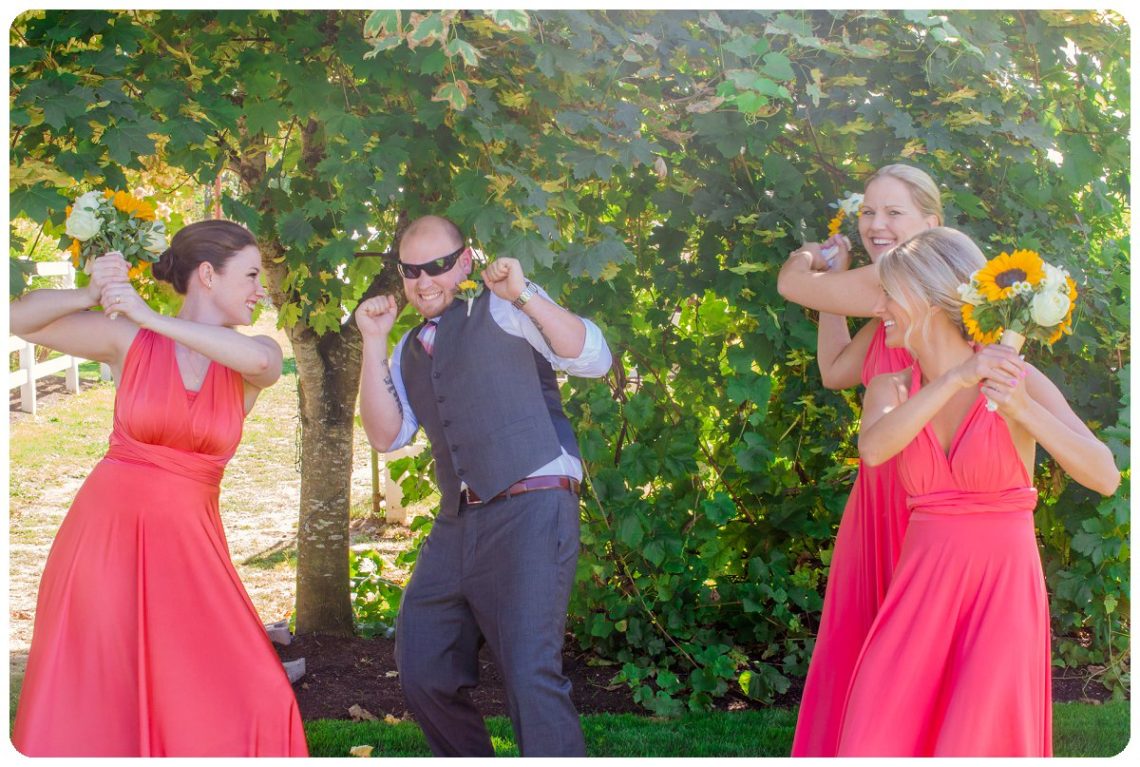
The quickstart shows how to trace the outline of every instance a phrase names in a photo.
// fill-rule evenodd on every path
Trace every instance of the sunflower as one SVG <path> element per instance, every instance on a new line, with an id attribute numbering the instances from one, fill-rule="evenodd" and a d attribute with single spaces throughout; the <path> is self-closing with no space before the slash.
<path id="1" fill-rule="evenodd" d="M 992 331 L 987 332 L 982 329 L 979 324 L 974 318 L 975 307 L 965 302 L 961 307 L 961 313 L 965 329 L 971 338 L 977 342 L 983 344 L 989 344 L 996 343 L 1000 338 L 1004 328 L 999 327 Z"/>
<path id="2" fill-rule="evenodd" d="M 988 301 L 1000 301 L 1017 293 L 1016 284 L 1024 282 L 1035 287 L 1044 277 L 1044 262 L 1036 252 L 1031 250 L 1016 250 L 1009 254 L 1004 252 L 987 262 L 977 273 L 976 278 L 980 290 Z"/>
<path id="3" fill-rule="evenodd" d="M 457 286 L 459 290 L 473 290 L 478 287 L 478 283 L 470 279 L 466 279 L 461 282 Z"/>
<path id="4" fill-rule="evenodd" d="M 1051 346 L 1065 334 L 1071 334 L 1072 330 L 1072 320 L 1073 310 L 1077 296 L 1077 291 L 1075 281 L 1070 277 L 1066 275 L 1066 281 L 1068 289 L 1068 297 L 1070 301 L 1068 312 L 1062 322 L 1057 325 L 1054 331 L 1046 341 L 1047 344 Z"/>
<path id="5" fill-rule="evenodd" d="M 146 221 L 154 220 L 155 214 L 153 206 L 143 200 L 123 191 L 111 192 L 110 198 L 115 208 L 130 216 Z M 109 190 L 103 193 L 106 197 Z"/>
<path id="6" fill-rule="evenodd" d="M 831 218 L 828 224 L 828 232 L 830 238 L 840 233 L 843 221 L 846 215 L 846 210 L 840 208 L 834 217 Z"/>

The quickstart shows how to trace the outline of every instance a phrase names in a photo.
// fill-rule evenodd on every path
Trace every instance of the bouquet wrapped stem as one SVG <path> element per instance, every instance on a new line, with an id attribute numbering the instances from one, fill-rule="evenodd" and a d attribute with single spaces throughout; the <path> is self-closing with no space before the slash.
<path id="1" fill-rule="evenodd" d="M 997 344 L 1011 348 L 1016 352 L 1020 353 L 1027 339 L 1026 336 L 1009 328 L 1003 330 L 1000 338 Z M 987 411 L 994 412 L 997 408 L 997 404 L 987 398 L 986 407 Z"/>

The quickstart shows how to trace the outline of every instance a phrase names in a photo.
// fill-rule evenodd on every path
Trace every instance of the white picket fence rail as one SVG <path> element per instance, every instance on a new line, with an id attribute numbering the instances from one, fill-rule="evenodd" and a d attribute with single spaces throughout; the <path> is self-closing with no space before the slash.
<path id="1" fill-rule="evenodd" d="M 36 382 L 46 376 L 63 372 L 67 391 L 74 393 L 79 392 L 79 365 L 82 359 L 65 354 L 36 363 L 36 345 L 17 336 L 9 335 L 8 354 L 19 353 L 19 368 L 9 372 L 9 390 L 20 388 L 20 411 L 35 414 L 37 409 L 37 395 Z M 40 276 L 60 277 L 60 287 L 70 288 L 75 286 L 75 270 L 70 262 L 36 262 L 35 273 Z M 101 368 L 101 374 L 104 379 L 109 379 L 109 369 L 104 364 Z"/>

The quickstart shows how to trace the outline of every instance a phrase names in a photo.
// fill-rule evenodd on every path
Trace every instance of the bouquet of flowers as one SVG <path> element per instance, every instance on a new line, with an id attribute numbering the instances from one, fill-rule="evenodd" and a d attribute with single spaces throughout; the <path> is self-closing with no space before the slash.
<path id="1" fill-rule="evenodd" d="M 117 251 L 132 265 L 132 274 L 135 269 L 154 262 L 167 247 L 165 224 L 156 215 L 155 208 L 148 202 L 127 192 L 108 189 L 84 193 L 67 209 L 66 234 L 72 238 L 68 249 L 77 268 L 82 265 L 83 270 L 89 272 L 91 260 L 108 252 Z"/>
<path id="2" fill-rule="evenodd" d="M 844 232 L 845 227 L 850 229 L 851 222 L 857 222 L 859 208 L 862 204 L 863 195 L 858 193 L 850 193 L 831 205 L 838 210 L 828 223 L 828 235 L 829 239 L 841 234 L 847 235 L 858 233 L 854 231 Z M 834 266 L 834 257 L 838 251 L 838 247 L 833 245 L 824 247 L 821 252 L 830 267 Z M 848 236 L 849 241 L 854 239 Z"/>
<path id="3" fill-rule="evenodd" d="M 1003 252 L 972 274 L 969 283 L 959 284 L 958 291 L 963 301 L 961 311 L 964 325 L 971 338 L 980 343 L 999 343 L 1019 351 L 1027 339 L 1038 340 L 1050 346 L 1066 334 L 1071 334 L 1072 316 L 1077 292 L 1075 283 L 1066 270 L 1044 262 L 1036 251 L 1015 249 L 1011 254 Z M 987 409 L 995 410 L 993 403 L 987 403 Z"/>

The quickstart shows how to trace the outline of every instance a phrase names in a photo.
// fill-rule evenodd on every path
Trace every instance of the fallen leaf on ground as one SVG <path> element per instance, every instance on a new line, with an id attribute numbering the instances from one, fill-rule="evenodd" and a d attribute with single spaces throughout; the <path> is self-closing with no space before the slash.
<path id="1" fill-rule="evenodd" d="M 349 755 L 356 757 L 363 757 L 367 758 L 372 756 L 373 746 L 369 745 L 361 745 L 359 746 L 355 746 L 349 749 Z"/>
<path id="2" fill-rule="evenodd" d="M 361 721 L 365 720 L 370 721 L 377 721 L 377 717 L 362 707 L 358 704 L 353 704 L 348 710 L 348 712 L 354 721 Z"/>

